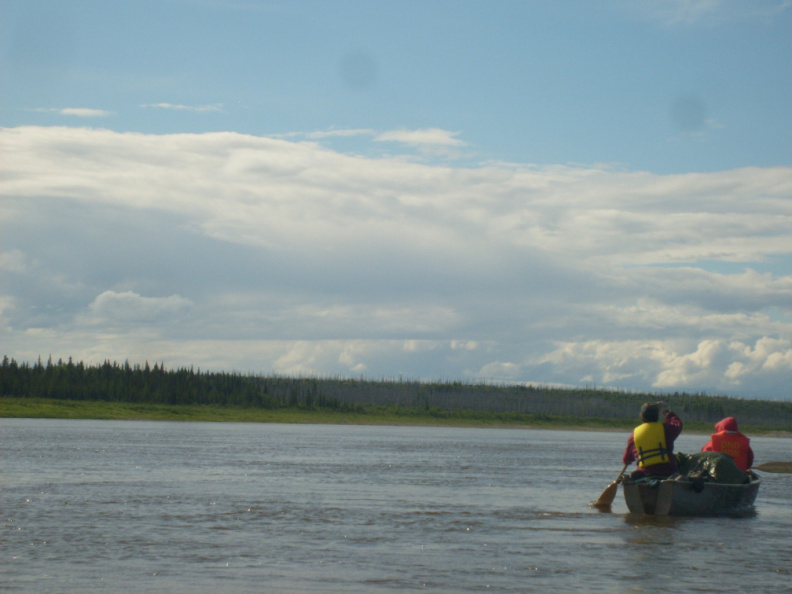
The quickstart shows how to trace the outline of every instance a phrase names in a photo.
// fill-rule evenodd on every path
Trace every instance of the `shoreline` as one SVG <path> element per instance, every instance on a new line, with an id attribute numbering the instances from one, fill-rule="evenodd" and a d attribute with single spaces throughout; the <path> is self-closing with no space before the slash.
<path id="1" fill-rule="evenodd" d="M 593 418 L 585 421 L 577 417 L 537 418 L 526 415 L 521 418 L 493 413 L 462 411 L 445 411 L 441 414 L 414 410 L 394 411 L 390 410 L 344 411 L 324 409 L 279 408 L 275 409 L 222 407 L 218 406 L 149 404 L 99 401 L 35 399 L 2 397 L 0 401 L 0 418 L 40 418 L 78 420 L 130 420 L 184 422 L 279 423 L 437 427 L 457 427 L 534 430 L 628 432 L 635 426 L 634 420 Z M 746 424 L 745 431 L 754 436 L 792 438 L 792 430 L 778 427 L 753 427 Z M 713 431 L 709 424 L 690 422 L 685 424 L 685 433 L 707 435 Z"/>

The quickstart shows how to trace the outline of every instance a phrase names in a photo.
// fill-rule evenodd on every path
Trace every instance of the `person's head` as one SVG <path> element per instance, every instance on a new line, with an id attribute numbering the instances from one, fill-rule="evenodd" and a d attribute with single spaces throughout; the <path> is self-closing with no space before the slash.
<path id="1" fill-rule="evenodd" d="M 640 413 L 640 417 L 643 422 L 657 422 L 659 418 L 659 412 L 658 407 L 654 404 L 649 403 L 645 403 L 642 407 Z"/>
<path id="2" fill-rule="evenodd" d="M 716 432 L 729 431 L 734 432 L 738 432 L 738 425 L 736 419 L 733 417 L 727 417 L 715 424 L 715 428 Z"/>

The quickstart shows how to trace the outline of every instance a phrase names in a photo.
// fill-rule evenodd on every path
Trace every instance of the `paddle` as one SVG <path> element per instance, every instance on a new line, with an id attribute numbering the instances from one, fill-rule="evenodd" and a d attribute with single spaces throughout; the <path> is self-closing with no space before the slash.
<path id="1" fill-rule="evenodd" d="M 757 470 L 770 473 L 783 473 L 792 474 L 792 462 L 788 462 L 772 461 L 751 467 L 752 470 Z"/>
<path id="2" fill-rule="evenodd" d="M 621 478 L 629 465 L 626 464 L 618 475 L 617 479 L 610 484 L 602 493 L 597 501 L 591 504 L 592 507 L 603 508 L 609 508 L 613 501 L 617 492 L 619 483 Z"/>

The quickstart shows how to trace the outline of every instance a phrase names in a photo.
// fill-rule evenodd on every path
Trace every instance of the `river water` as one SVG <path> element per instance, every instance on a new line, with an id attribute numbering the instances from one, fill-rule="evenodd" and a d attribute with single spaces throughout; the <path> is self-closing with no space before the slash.
<path id="1" fill-rule="evenodd" d="M 588 507 L 617 475 L 626 435 L 618 433 L 452 428 L 1 419 L 0 424 L 0 590 L 14 592 L 316 592 L 481 591 L 520 592 L 538 590 L 602 592 L 792 591 L 792 475 L 765 474 L 753 514 L 735 518 L 647 518 L 629 515 L 620 492 L 609 514 Z M 758 462 L 792 459 L 792 439 L 752 438 Z M 678 451 L 697 452 L 707 437 L 684 434 L 677 442 Z"/>

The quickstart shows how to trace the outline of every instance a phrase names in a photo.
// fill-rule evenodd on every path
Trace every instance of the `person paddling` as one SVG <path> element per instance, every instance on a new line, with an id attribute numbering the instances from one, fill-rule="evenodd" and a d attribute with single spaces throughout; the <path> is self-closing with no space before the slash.
<path id="1" fill-rule="evenodd" d="M 666 478 L 677 470 L 676 460 L 673 454 L 674 441 L 681 433 L 683 426 L 681 419 L 674 413 L 668 410 L 664 402 L 651 404 L 647 403 L 642 406 L 640 413 L 641 423 L 628 438 L 627 446 L 623 455 L 623 464 L 628 465 L 636 460 L 638 467 L 630 476 L 633 480 L 649 476 Z M 662 413 L 663 421 L 659 420 Z"/>
<path id="2" fill-rule="evenodd" d="M 750 440 L 738 430 L 737 420 L 733 417 L 727 417 L 715 424 L 715 433 L 711 435 L 710 441 L 702 448 L 702 452 L 710 451 L 715 452 L 721 452 L 726 454 L 733 458 L 736 464 L 743 472 L 747 472 L 754 462 L 754 454 L 750 445 Z"/>

